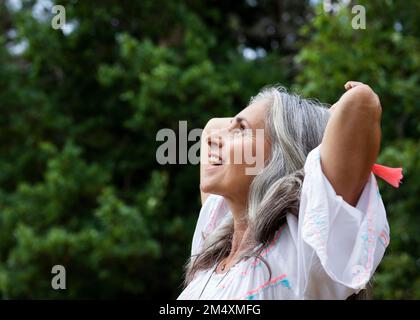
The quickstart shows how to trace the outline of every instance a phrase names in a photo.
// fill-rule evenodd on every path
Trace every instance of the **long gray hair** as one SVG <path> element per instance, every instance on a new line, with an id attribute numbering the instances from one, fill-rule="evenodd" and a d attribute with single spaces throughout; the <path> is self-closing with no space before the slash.
<path id="1" fill-rule="evenodd" d="M 264 101 L 268 107 L 265 120 L 268 136 L 271 146 L 271 151 L 262 171 L 254 177 L 249 190 L 246 219 L 250 230 L 249 235 L 246 240 L 246 249 L 239 253 L 239 260 L 254 257 L 262 260 L 267 267 L 271 278 L 271 269 L 269 265 L 261 255 L 262 250 L 273 240 L 276 232 L 286 221 L 286 214 L 291 213 L 298 216 L 301 189 L 304 177 L 303 167 L 308 153 L 320 144 L 330 115 L 327 105 L 314 100 L 304 99 L 295 94 L 288 93 L 283 87 L 275 86 L 265 86 L 256 96 L 252 97 L 249 104 L 259 101 Z M 185 279 L 183 283 L 184 288 L 193 280 L 197 271 L 209 269 L 229 255 L 231 247 L 234 228 L 232 215 L 224 223 L 219 225 L 204 241 L 202 251 L 190 257 L 185 266 Z"/>

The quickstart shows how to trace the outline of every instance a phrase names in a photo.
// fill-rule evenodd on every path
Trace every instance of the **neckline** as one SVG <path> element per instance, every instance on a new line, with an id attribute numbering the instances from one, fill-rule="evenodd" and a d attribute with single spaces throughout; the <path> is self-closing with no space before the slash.
<path id="1" fill-rule="evenodd" d="M 217 268 L 217 262 L 210 270 L 210 272 L 212 272 L 214 278 L 219 278 L 225 276 L 232 270 L 238 267 L 243 261 L 244 260 L 241 260 L 234 265 L 230 267 L 230 269 L 223 273 L 218 273 L 214 270 Z"/>

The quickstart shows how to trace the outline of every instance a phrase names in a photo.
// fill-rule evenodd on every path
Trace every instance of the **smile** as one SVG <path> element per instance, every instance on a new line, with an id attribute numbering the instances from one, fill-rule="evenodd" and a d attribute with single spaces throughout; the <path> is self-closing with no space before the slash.
<path id="1" fill-rule="evenodd" d="M 213 154 L 209 154 L 208 161 L 210 165 L 219 166 L 223 164 L 222 158 L 220 156 Z"/>

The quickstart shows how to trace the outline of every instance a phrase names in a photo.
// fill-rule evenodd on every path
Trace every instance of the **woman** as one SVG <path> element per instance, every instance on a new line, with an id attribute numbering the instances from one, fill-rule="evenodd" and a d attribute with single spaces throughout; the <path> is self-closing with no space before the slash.
<path id="1" fill-rule="evenodd" d="M 197 223 L 192 245 L 191 257 L 187 263 L 184 290 L 177 299 L 344 299 L 364 292 L 389 243 L 389 228 L 384 207 L 372 169 L 380 148 L 381 131 L 380 127 L 381 107 L 379 99 L 369 86 L 359 82 L 351 81 L 345 84 L 346 93 L 329 109 L 323 105 L 288 93 L 277 87 L 265 87 L 235 118 L 210 119 L 203 132 L 200 186 L 203 205 Z M 255 175 L 245 174 L 252 164 L 226 161 L 247 148 L 257 151 L 256 131 L 265 132 L 263 153 L 264 167 Z"/>

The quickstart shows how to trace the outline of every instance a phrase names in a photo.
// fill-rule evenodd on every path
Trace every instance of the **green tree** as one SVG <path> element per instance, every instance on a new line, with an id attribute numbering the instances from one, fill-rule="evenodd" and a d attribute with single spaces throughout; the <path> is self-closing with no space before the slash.
<path id="1" fill-rule="evenodd" d="M 188 129 L 202 128 L 210 117 L 234 115 L 266 84 L 281 83 L 311 97 L 316 97 L 325 102 L 333 102 L 342 93 L 344 81 L 352 78 L 370 83 L 382 98 L 384 139 L 380 163 L 405 167 L 406 182 L 397 190 L 380 185 L 391 222 L 391 246 L 376 277 L 376 298 L 418 298 L 420 293 L 418 275 L 419 226 L 416 175 L 418 171 L 418 116 L 419 22 L 416 16 L 417 1 L 363 1 L 367 9 L 367 30 L 354 31 L 350 27 L 351 14 L 348 7 L 336 14 L 326 14 L 311 1 L 280 0 L 236 1 L 98 1 L 63 0 L 69 29 L 52 30 L 50 8 L 40 13 L 36 0 L 22 0 L 22 8 L 13 8 L 8 0 L 0 3 L 0 298 L 44 298 L 177 297 L 182 279 L 182 268 L 189 254 L 192 236 L 200 207 L 198 167 L 193 165 L 159 165 L 154 157 L 157 148 L 156 133 L 163 128 L 178 130 L 178 120 L 188 120 Z M 67 289 L 63 291 L 51 289 L 51 267 L 58 263 L 67 268 Z M 246 48 L 256 59 L 243 58 Z"/>
<path id="2" fill-rule="evenodd" d="M 208 119 L 215 116 L 230 115 L 243 108 L 250 96 L 265 84 L 286 78 L 289 71 L 273 54 L 254 62 L 245 60 L 237 46 L 236 34 L 232 31 L 224 35 L 209 19 L 222 26 L 223 7 L 210 4 L 206 7 L 179 1 L 123 1 L 115 2 L 59 1 L 65 7 L 67 22 L 74 27 L 70 33 L 52 29 L 50 8 L 41 14 L 33 11 L 37 1 L 26 0 L 17 11 L 2 1 L 0 5 L 1 28 L 0 71 L 1 144 L 0 157 L 0 296 L 7 298 L 43 298 L 176 297 L 180 292 L 183 265 L 188 257 L 192 235 L 200 206 L 198 187 L 198 167 L 191 165 L 160 166 L 154 155 L 157 148 L 156 133 L 163 128 L 178 130 L 178 120 L 187 120 L 189 129 L 202 128 Z M 51 269 L 56 263 L 67 267 L 68 285 L 65 291 L 51 290 Z M 228 11 L 241 17 L 243 8 L 232 6 Z M 16 52 L 16 45 L 27 44 L 24 52 Z M 271 69 L 273 63 L 279 66 L 278 70 Z"/>

